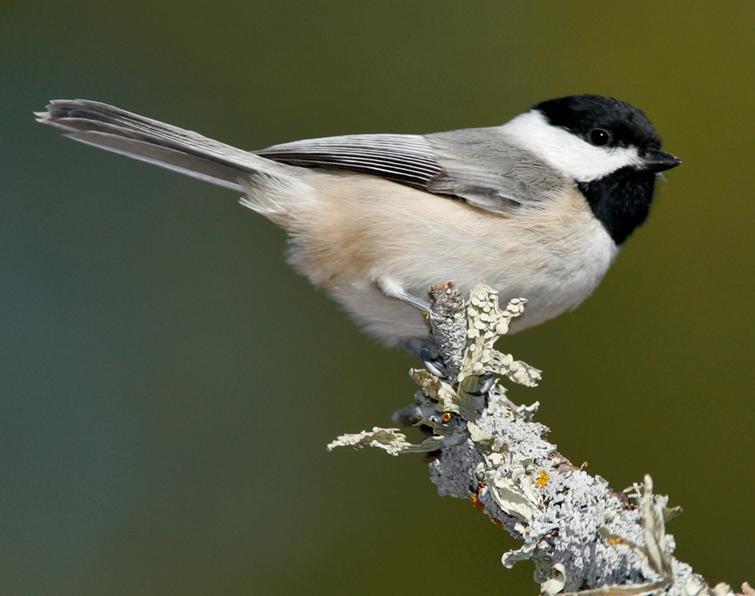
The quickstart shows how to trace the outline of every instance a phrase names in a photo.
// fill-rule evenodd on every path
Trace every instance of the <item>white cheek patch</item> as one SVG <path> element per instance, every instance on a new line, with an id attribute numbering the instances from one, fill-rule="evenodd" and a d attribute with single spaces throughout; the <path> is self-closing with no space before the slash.
<path id="1" fill-rule="evenodd" d="M 635 147 L 619 148 L 596 147 L 562 128 L 549 124 L 544 116 L 536 110 L 532 110 L 516 117 L 502 126 L 500 130 L 519 146 L 529 151 L 557 169 L 563 174 L 579 182 L 587 182 L 599 179 L 621 168 L 628 166 L 638 166 L 643 163 Z"/>

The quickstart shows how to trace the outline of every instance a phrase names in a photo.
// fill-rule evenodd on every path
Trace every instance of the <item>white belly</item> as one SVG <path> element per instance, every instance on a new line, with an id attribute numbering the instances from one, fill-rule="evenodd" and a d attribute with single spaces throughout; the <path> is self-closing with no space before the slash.
<path id="1" fill-rule="evenodd" d="M 328 177 L 328 188 L 320 188 L 309 212 L 304 211 L 288 226 L 293 239 L 290 261 L 316 284 L 326 289 L 365 330 L 389 344 L 428 335 L 421 312 L 396 300 L 384 297 L 375 286 L 375 279 L 389 278 L 414 295 L 425 298 L 428 286 L 443 281 L 453 281 L 465 293 L 479 280 L 499 290 L 501 302 L 518 296 L 529 300 L 524 316 L 514 321 L 512 332 L 534 326 L 577 306 L 594 291 L 618 251 L 612 239 L 592 214 L 583 197 L 574 188 L 548 200 L 548 210 L 508 217 L 491 214 L 459 202 L 370 177 Z"/>

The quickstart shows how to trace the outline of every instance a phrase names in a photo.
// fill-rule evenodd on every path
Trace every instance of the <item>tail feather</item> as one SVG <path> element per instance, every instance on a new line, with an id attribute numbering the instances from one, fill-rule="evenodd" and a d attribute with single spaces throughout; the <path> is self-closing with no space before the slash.
<path id="1" fill-rule="evenodd" d="M 103 103 L 87 100 L 53 100 L 48 104 L 46 112 L 36 113 L 37 121 L 60 128 L 72 139 L 167 168 L 228 188 L 240 191 L 245 185 L 241 183 L 251 175 L 261 174 L 276 177 L 285 177 L 293 168 L 211 139 L 197 133 L 141 116 Z"/>

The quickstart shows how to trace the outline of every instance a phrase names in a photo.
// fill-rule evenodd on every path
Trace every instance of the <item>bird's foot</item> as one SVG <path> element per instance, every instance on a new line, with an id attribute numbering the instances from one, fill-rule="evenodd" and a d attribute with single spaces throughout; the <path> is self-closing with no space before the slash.
<path id="1" fill-rule="evenodd" d="M 425 338 L 418 338 L 402 341 L 400 345 L 409 352 L 420 357 L 422 360 L 426 369 L 432 374 L 441 378 L 445 378 L 449 375 L 446 366 L 440 356 L 437 348 L 431 337 Z"/>

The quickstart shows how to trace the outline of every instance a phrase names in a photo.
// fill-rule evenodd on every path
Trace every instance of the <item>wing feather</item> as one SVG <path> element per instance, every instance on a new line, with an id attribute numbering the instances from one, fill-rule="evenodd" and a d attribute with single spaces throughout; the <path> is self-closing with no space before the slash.
<path id="1" fill-rule="evenodd" d="M 426 187 L 427 182 L 442 171 L 427 140 L 419 135 L 381 134 L 365 134 L 340 136 L 298 141 L 273 146 L 256 152 L 260 156 L 294 165 L 309 167 L 328 167 L 341 168 L 376 175 L 422 188 Z"/>
<path id="2" fill-rule="evenodd" d="M 509 213 L 522 207 L 536 207 L 551 190 L 564 182 L 556 172 L 532 155 L 511 143 L 497 127 L 453 131 L 428 135 L 376 134 L 349 135 L 297 141 L 274 146 L 255 152 L 262 157 L 297 166 L 341 169 L 374 175 L 440 195 L 462 199 L 480 208 L 499 213 Z"/>

